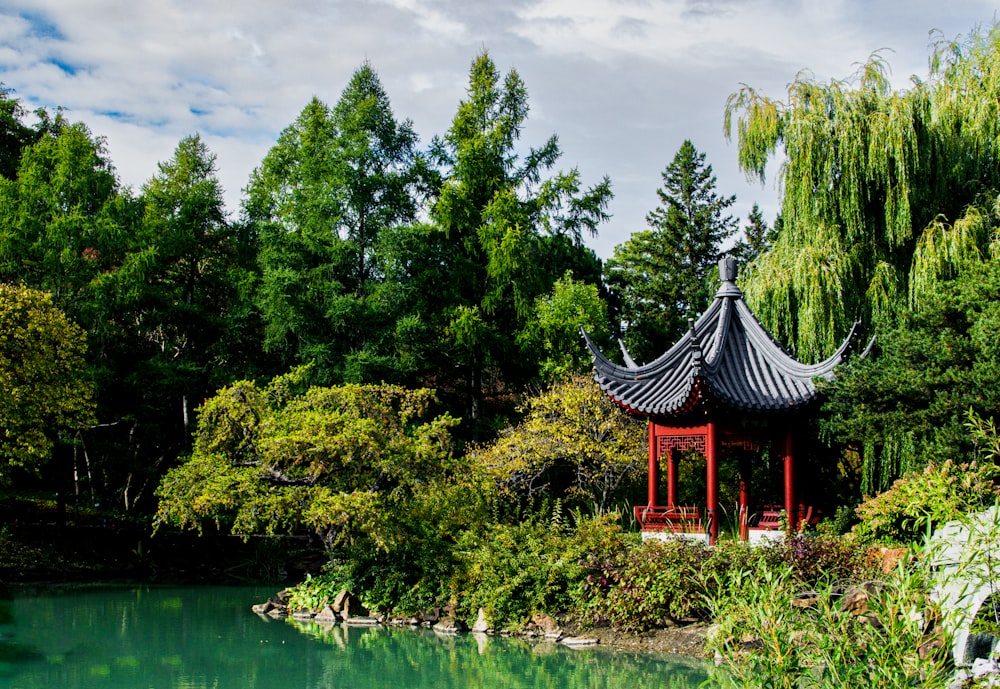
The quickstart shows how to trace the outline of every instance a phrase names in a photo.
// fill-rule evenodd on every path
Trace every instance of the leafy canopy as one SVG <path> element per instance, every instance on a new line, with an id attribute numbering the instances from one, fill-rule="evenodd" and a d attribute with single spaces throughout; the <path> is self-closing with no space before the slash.
<path id="1" fill-rule="evenodd" d="M 94 422 L 93 390 L 85 375 L 85 333 L 53 305 L 51 295 L 24 287 L 0 284 L 0 417 L 0 482 L 10 482 L 10 468 L 19 467 L 36 469 L 50 458 L 54 442 L 61 432 L 75 430 Z"/>
<path id="2" fill-rule="evenodd" d="M 501 492 L 518 499 L 532 498 L 541 495 L 557 498 L 568 497 L 594 507 L 599 514 L 609 508 L 621 489 L 637 476 L 644 465 L 645 437 L 640 423 L 624 414 L 598 387 L 591 378 L 577 374 L 553 385 L 550 389 L 528 400 L 523 409 L 525 417 L 520 423 L 503 431 L 497 440 L 474 452 L 472 459 Z"/>
<path id="3" fill-rule="evenodd" d="M 975 32 L 965 41 L 936 41 L 928 80 L 913 79 L 910 89 L 895 91 L 890 86 L 888 65 L 880 53 L 873 54 L 851 79 L 820 83 L 804 72 L 789 87 L 784 101 L 771 98 L 746 85 L 730 97 L 726 109 L 726 131 L 737 136 L 740 164 L 749 176 L 763 180 L 767 161 L 784 153 L 780 174 L 783 227 L 773 246 L 744 272 L 743 288 L 750 305 L 778 339 L 791 344 L 800 358 L 818 360 L 832 352 L 857 318 L 879 330 L 889 327 L 909 303 L 918 303 L 937 280 L 949 278 L 990 256 L 996 224 L 988 222 L 1000 184 L 997 147 L 1000 140 L 1000 119 L 995 116 L 1000 88 L 1000 28 L 984 33 Z"/>
<path id="4" fill-rule="evenodd" d="M 434 392 L 383 385 L 374 386 L 304 387 L 307 370 L 301 367 L 262 386 L 243 380 L 223 389 L 200 408 L 194 451 L 185 463 L 167 473 L 156 493 L 160 499 L 156 522 L 200 530 L 205 522 L 229 525 L 236 534 L 273 533 L 308 528 L 331 546 L 362 534 L 385 547 L 399 534 L 400 510 L 415 493 L 451 468 L 450 428 L 457 422 L 447 414 L 431 416 Z"/>
<path id="5" fill-rule="evenodd" d="M 894 478 L 909 470 L 914 470 L 930 459 L 940 463 L 972 456 L 974 448 L 964 423 L 969 408 L 987 418 L 1000 408 L 1000 394 L 995 383 L 1000 375 L 1000 346 L 996 343 L 1000 325 L 1000 260 L 992 260 L 954 279 L 938 283 L 922 304 L 901 318 L 899 324 L 879 337 L 877 356 L 858 361 L 841 370 L 835 380 L 826 387 L 824 430 L 833 440 L 855 445 L 864 455 L 863 491 L 867 493 L 886 489 Z"/>

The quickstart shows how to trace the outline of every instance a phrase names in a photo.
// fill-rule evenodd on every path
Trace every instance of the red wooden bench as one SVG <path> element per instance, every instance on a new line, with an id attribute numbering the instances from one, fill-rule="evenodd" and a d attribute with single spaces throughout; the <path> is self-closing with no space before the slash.
<path id="1" fill-rule="evenodd" d="M 765 530 L 778 530 L 784 527 L 782 523 L 785 511 L 783 507 L 777 506 L 766 506 L 761 509 L 760 516 L 754 528 Z M 798 509 L 798 518 L 797 522 L 800 526 L 806 524 L 813 525 L 820 520 L 813 516 L 813 507 L 800 505 Z"/>
<path id="2" fill-rule="evenodd" d="M 705 533 L 705 527 L 700 515 L 699 507 L 687 506 L 634 506 L 635 516 L 643 531 L 667 531 L 675 533 Z"/>
<path id="3" fill-rule="evenodd" d="M 760 516 L 754 528 L 765 530 L 778 530 L 782 528 L 782 517 L 784 513 L 784 509 L 776 506 L 766 506 L 761 509 Z"/>

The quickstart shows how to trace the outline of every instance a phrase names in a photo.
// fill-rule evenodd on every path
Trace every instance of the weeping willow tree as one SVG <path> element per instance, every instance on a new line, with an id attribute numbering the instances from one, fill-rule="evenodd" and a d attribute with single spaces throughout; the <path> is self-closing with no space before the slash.
<path id="1" fill-rule="evenodd" d="M 912 77 L 908 89 L 892 89 L 888 64 L 881 53 L 872 54 L 851 78 L 822 83 L 803 72 L 789 86 L 784 100 L 773 99 L 746 85 L 730 97 L 725 110 L 726 136 L 737 136 L 739 164 L 749 178 L 764 181 L 767 163 L 780 158 L 783 229 L 771 249 L 745 268 L 742 285 L 747 299 L 763 322 L 803 360 L 820 360 L 834 349 L 856 319 L 878 333 L 897 327 L 905 313 L 925 302 L 942 281 L 951 279 L 997 256 L 1000 201 L 1000 27 L 987 32 L 975 30 L 965 40 L 945 41 L 938 35 L 931 52 L 927 79 Z M 866 465 L 890 456 L 894 467 L 920 451 L 912 435 L 886 438 L 877 449 L 866 448 Z"/>

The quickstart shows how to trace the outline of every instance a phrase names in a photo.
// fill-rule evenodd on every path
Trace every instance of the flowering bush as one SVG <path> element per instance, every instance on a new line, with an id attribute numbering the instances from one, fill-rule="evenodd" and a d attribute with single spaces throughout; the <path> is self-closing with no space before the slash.
<path id="1" fill-rule="evenodd" d="M 937 525 L 953 520 L 970 511 L 977 511 L 993 504 L 1000 494 L 994 482 L 998 475 L 997 466 L 991 462 L 974 462 L 958 464 L 947 461 L 940 464 L 930 462 L 923 470 L 908 473 L 896 481 L 890 489 L 863 502 L 856 510 L 861 522 L 853 528 L 851 533 L 862 543 L 875 544 L 908 544 L 918 542 Z"/>

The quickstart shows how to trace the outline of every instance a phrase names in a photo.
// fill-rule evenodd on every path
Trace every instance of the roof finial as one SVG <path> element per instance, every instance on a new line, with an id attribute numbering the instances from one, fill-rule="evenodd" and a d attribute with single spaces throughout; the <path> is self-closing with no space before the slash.
<path id="1" fill-rule="evenodd" d="M 719 273 L 722 283 L 716 295 L 718 297 L 733 297 L 738 298 L 743 295 L 735 283 L 737 271 L 737 260 L 728 253 L 718 260 Z"/>
<path id="2" fill-rule="evenodd" d="M 721 282 L 735 282 L 737 271 L 737 264 L 736 259 L 729 254 L 725 254 L 718 262 Z"/>

